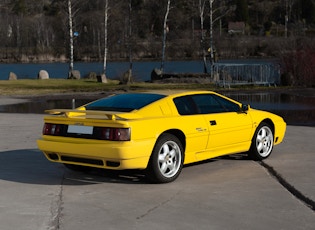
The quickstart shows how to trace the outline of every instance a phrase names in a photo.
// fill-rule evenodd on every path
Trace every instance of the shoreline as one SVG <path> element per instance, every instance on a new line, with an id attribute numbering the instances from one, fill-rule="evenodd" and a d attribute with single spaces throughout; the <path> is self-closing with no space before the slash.
<path id="1" fill-rule="evenodd" d="M 18 95 L 11 94 L 3 95 L 0 94 L 0 104 L 4 104 L 1 102 L 5 99 L 7 103 L 12 104 L 21 103 L 25 101 L 40 99 L 70 99 L 74 98 L 81 99 L 96 99 L 107 96 L 113 94 L 132 92 L 142 92 L 162 94 L 168 94 L 191 91 L 213 91 L 222 94 L 226 93 L 231 94 L 237 93 L 238 94 L 256 94 L 260 93 L 281 94 L 285 93 L 291 95 L 296 95 L 304 97 L 315 97 L 315 88 L 301 88 L 273 87 L 260 88 L 232 88 L 228 89 L 224 88 L 212 88 L 208 90 L 203 88 L 187 89 L 173 89 L 169 88 L 161 89 L 147 89 L 143 88 L 139 89 L 124 89 L 100 90 L 92 92 L 91 91 L 71 92 L 54 92 L 38 94 Z"/>

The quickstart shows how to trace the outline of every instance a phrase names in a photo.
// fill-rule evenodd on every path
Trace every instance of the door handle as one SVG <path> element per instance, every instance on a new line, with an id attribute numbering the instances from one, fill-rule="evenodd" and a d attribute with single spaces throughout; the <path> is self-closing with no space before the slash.
<path id="1" fill-rule="evenodd" d="M 217 124 L 215 120 L 211 120 L 210 123 L 211 127 L 212 126 Z"/>

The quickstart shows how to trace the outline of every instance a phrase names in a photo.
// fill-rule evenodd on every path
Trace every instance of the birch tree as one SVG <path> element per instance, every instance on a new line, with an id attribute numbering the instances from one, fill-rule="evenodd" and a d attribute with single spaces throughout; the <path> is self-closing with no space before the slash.
<path id="1" fill-rule="evenodd" d="M 70 58 L 69 69 L 69 73 L 68 77 L 72 77 L 72 73 L 74 69 L 74 32 L 73 27 L 74 29 L 73 23 L 74 25 L 74 17 L 78 12 L 78 8 L 77 10 L 73 10 L 78 2 L 78 1 L 73 4 L 72 5 L 72 0 L 68 0 L 67 5 L 68 11 L 68 17 L 69 35 L 69 40 Z M 77 34 L 76 36 L 78 36 Z"/>
<path id="2" fill-rule="evenodd" d="M 209 72 L 207 70 L 206 56 L 205 45 L 205 41 L 204 24 L 204 14 L 205 4 L 206 0 L 199 0 L 199 14 L 200 20 L 201 36 L 201 40 L 200 40 L 202 52 L 202 56 L 204 68 L 204 73 L 205 73 Z"/>
<path id="3" fill-rule="evenodd" d="M 72 9 L 72 5 L 71 0 L 68 0 L 68 14 L 69 32 L 69 41 L 70 55 L 69 72 L 69 77 L 71 76 L 71 72 L 74 70 L 74 54 L 73 37 L 73 26 Z"/>
<path id="4" fill-rule="evenodd" d="M 168 0 L 167 3 L 166 14 L 165 12 L 163 27 L 163 32 L 162 49 L 162 53 L 161 68 L 160 68 L 162 75 L 164 71 L 165 52 L 166 44 L 166 37 L 169 29 L 167 23 L 169 13 L 170 9 L 171 0 Z"/>
<path id="5" fill-rule="evenodd" d="M 131 40 L 132 34 L 132 26 L 131 28 L 132 22 L 132 0 L 129 0 L 129 23 L 128 27 L 129 27 L 128 35 L 129 43 L 128 41 L 129 58 L 129 63 L 128 78 L 127 83 L 130 83 L 132 78 L 132 69 L 133 65 L 132 56 Z"/>
<path id="6" fill-rule="evenodd" d="M 109 9 L 108 0 L 105 0 L 104 13 L 104 54 L 103 67 L 102 80 L 103 82 L 107 82 L 106 76 L 107 64 L 108 45 L 108 21 L 109 13 L 108 15 Z"/>
<path id="7" fill-rule="evenodd" d="M 214 56 L 213 39 L 213 4 L 214 0 L 209 0 L 210 12 L 209 11 L 210 25 L 210 57 L 211 71 L 211 75 L 213 71 L 214 60 Z"/>

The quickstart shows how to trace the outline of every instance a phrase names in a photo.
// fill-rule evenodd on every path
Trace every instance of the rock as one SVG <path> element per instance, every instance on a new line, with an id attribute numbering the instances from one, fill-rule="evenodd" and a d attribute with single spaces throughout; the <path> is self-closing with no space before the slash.
<path id="1" fill-rule="evenodd" d="M 128 84 L 132 82 L 133 81 L 132 76 L 132 72 L 130 68 L 129 70 L 124 73 L 121 80 L 121 84 Z"/>
<path id="2" fill-rule="evenodd" d="M 15 73 L 11 72 L 9 74 L 8 80 L 17 80 L 17 75 Z"/>
<path id="3" fill-rule="evenodd" d="M 45 70 L 40 70 L 38 74 L 38 79 L 42 80 L 47 79 L 49 79 L 49 73 Z"/>
<path id="4" fill-rule="evenodd" d="M 87 79 L 91 79 L 92 80 L 97 79 L 97 74 L 95 72 L 91 72 L 86 76 L 83 78 Z"/>
<path id="5" fill-rule="evenodd" d="M 162 78 L 162 71 L 160 69 L 156 68 L 154 68 L 151 73 L 151 79 L 152 81 L 157 80 L 161 80 Z"/>
<path id="6" fill-rule="evenodd" d="M 105 74 L 100 74 L 102 75 L 97 75 L 97 81 L 101 83 L 107 83 L 107 78 Z"/>
<path id="7" fill-rule="evenodd" d="M 69 79 L 77 79 L 77 80 L 81 78 L 81 76 L 80 71 L 76 70 L 73 70 L 69 72 L 68 80 Z"/>

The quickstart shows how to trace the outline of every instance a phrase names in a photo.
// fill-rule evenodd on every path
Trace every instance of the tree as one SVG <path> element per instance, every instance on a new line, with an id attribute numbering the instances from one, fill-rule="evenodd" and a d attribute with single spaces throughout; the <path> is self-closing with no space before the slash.
<path id="1" fill-rule="evenodd" d="M 77 31 L 74 31 L 74 17 L 78 12 L 78 8 L 75 6 L 78 6 L 79 2 L 80 1 L 75 1 L 73 5 L 72 2 L 72 0 L 68 0 L 67 2 L 68 16 L 69 36 L 69 41 L 70 57 L 69 66 L 69 73 L 68 77 L 71 78 L 73 77 L 74 63 L 74 38 L 80 35 L 79 34 Z M 77 10 L 72 10 L 75 9 Z"/>
<path id="2" fill-rule="evenodd" d="M 314 23 L 315 21 L 315 6 L 314 1 L 310 0 L 299 0 L 301 1 L 296 1 L 296 2 L 293 7 L 295 12 L 295 14 L 299 20 L 304 20 L 308 23 Z"/>
<path id="3" fill-rule="evenodd" d="M 165 55 L 166 41 L 166 37 L 169 30 L 167 23 L 168 17 L 169 14 L 171 1 L 169 0 L 167 2 L 166 12 L 164 17 L 163 30 L 162 48 L 162 56 L 161 65 L 160 69 L 163 75 L 164 67 Z"/>
<path id="4" fill-rule="evenodd" d="M 68 10 L 69 34 L 69 39 L 70 43 L 69 45 L 70 51 L 70 55 L 69 72 L 69 78 L 71 75 L 71 73 L 74 69 L 74 54 L 73 37 L 73 22 L 72 9 L 72 5 L 71 0 L 68 0 Z"/>
<path id="5" fill-rule="evenodd" d="M 103 70 L 103 74 L 105 78 L 106 76 L 107 63 L 108 45 L 108 19 L 109 15 L 108 13 L 109 9 L 108 0 L 105 0 L 104 13 L 104 53 Z"/>
<path id="6" fill-rule="evenodd" d="M 248 1 L 246 0 L 236 0 L 236 5 L 235 16 L 235 20 L 238 21 L 242 21 L 246 23 L 248 23 L 249 18 L 248 7 Z"/>
<path id="7" fill-rule="evenodd" d="M 205 41 L 204 24 L 204 16 L 205 4 L 206 0 L 199 0 L 199 4 L 198 5 L 199 9 L 200 25 L 200 30 L 201 34 L 200 37 L 200 41 L 202 52 L 202 56 L 204 68 L 204 73 L 205 73 L 209 72 L 207 70 L 206 58 Z"/>
<path id="8" fill-rule="evenodd" d="M 129 83 L 131 82 L 132 74 L 133 61 L 132 58 L 132 26 L 132 0 L 129 0 L 129 20 L 128 29 L 129 27 L 128 34 L 129 43 L 128 41 L 129 64 L 128 77 L 127 83 Z"/>

